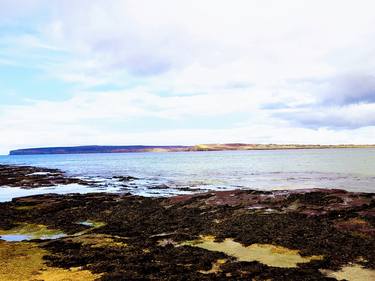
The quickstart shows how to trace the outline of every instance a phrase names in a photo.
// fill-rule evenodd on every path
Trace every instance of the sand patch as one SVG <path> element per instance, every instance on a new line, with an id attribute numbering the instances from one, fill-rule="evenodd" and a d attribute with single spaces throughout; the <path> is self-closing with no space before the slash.
<path id="1" fill-rule="evenodd" d="M 337 271 L 325 270 L 321 270 L 322 273 L 329 277 L 332 277 L 337 279 L 337 280 L 358 281 L 366 281 L 375 280 L 375 270 L 365 268 L 360 265 L 356 264 L 352 264 L 342 268 L 341 270 Z"/>
<path id="2" fill-rule="evenodd" d="M 85 281 L 90 281 L 98 279 L 101 275 L 97 274 L 93 274 L 87 270 L 82 270 L 78 268 L 66 269 L 55 268 L 46 266 L 43 261 L 43 256 L 48 254 L 48 251 L 39 248 L 35 243 L 25 242 L 10 243 L 0 241 L 0 281 Z"/>
<path id="3" fill-rule="evenodd" d="M 226 239 L 222 242 L 215 242 L 213 236 L 202 236 L 200 240 L 183 242 L 182 245 L 187 245 L 201 248 L 212 251 L 222 252 L 230 256 L 236 257 L 240 261 L 251 262 L 256 261 L 270 266 L 284 268 L 292 268 L 297 267 L 299 263 L 307 263 L 313 260 L 320 260 L 324 258 L 321 256 L 313 256 L 303 257 L 300 255 L 298 250 L 292 250 L 284 247 L 266 244 L 253 244 L 247 247 L 229 238 Z"/>

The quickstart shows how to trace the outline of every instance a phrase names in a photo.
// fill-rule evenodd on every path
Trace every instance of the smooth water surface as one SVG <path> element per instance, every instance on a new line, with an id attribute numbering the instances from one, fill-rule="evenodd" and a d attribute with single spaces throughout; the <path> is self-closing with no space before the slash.
<path id="1" fill-rule="evenodd" d="M 26 156 L 0 156 L 0 163 L 8 164 L 29 165 L 61 169 L 69 175 L 105 181 L 108 189 L 119 184 L 111 177 L 128 175 L 137 177 L 140 179 L 129 183 L 126 186 L 136 194 L 161 194 L 156 190 L 170 188 L 170 194 L 183 193 L 182 189 L 191 188 L 199 190 L 244 188 L 257 189 L 289 189 L 318 187 L 323 188 L 338 188 L 355 191 L 375 192 L 375 149 L 356 149 L 323 149 L 289 150 L 237 151 L 195 152 L 143 153 L 95 154 L 34 155 Z"/>

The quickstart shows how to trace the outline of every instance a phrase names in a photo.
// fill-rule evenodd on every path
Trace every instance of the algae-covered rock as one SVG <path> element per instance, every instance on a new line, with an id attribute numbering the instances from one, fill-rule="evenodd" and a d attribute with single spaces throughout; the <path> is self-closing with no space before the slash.
<path id="1" fill-rule="evenodd" d="M 34 239 L 63 232 L 64 236 L 39 239 L 28 242 L 0 242 L 3 280 L 18 280 L 11 278 L 30 276 L 42 278 L 34 280 L 57 280 L 64 277 L 74 280 L 171 280 L 279 280 L 283 281 L 298 280 L 334 280 L 341 274 L 353 272 L 359 269 L 347 268 L 350 264 L 360 264 L 361 273 L 371 274 L 375 268 L 375 238 L 372 232 L 375 226 L 375 195 L 367 193 L 352 193 L 339 190 L 313 190 L 275 191 L 234 190 L 166 198 L 149 198 L 124 194 L 99 194 L 41 195 L 15 199 L 11 202 L 0 203 L 0 235 L 34 233 Z M 202 237 L 210 237 L 202 247 L 197 247 L 202 241 Z M 25 267 L 24 271 L 15 268 L 17 263 Z M 13 271 L 14 275 L 7 273 L 10 267 Z"/>

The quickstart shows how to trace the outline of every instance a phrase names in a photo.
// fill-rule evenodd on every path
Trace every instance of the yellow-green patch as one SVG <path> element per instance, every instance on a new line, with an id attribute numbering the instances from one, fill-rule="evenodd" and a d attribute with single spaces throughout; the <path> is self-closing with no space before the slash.
<path id="1" fill-rule="evenodd" d="M 102 227 L 106 225 L 106 223 L 97 221 L 89 220 L 81 222 L 80 223 L 80 224 L 90 226 L 94 228 L 98 228 Z"/>
<path id="2" fill-rule="evenodd" d="M 30 210 L 35 208 L 37 206 L 31 205 L 27 205 L 29 206 L 18 206 L 14 207 L 14 209 L 19 210 Z"/>
<path id="3" fill-rule="evenodd" d="M 338 271 L 322 270 L 320 271 L 329 277 L 336 278 L 337 280 L 358 281 L 366 281 L 375 280 L 375 270 L 365 268 L 357 264 L 351 264 L 342 268 Z"/>
<path id="4" fill-rule="evenodd" d="M 82 245 L 88 245 L 93 248 L 108 248 L 106 247 L 113 248 L 123 248 L 127 247 L 127 244 L 123 242 L 119 242 L 114 239 L 119 238 L 115 236 L 106 235 L 102 234 L 88 234 L 86 235 L 75 236 L 65 238 L 66 240 L 71 241 L 77 243 L 82 243 Z"/>
<path id="5" fill-rule="evenodd" d="M 48 251 L 39 248 L 36 244 L 27 242 L 10 243 L 8 242 L 0 241 L 0 281 L 28 281 L 33 280 L 41 281 L 39 280 L 48 281 L 92 281 L 100 278 L 101 274 L 93 274 L 89 271 L 78 268 L 65 269 L 50 267 L 46 266 L 43 261 L 43 256 L 49 254 Z"/>
<path id="6" fill-rule="evenodd" d="M 324 258 L 321 256 L 312 256 L 304 257 L 300 255 L 298 250 L 292 250 L 284 247 L 267 244 L 253 244 L 247 247 L 228 238 L 221 242 L 215 242 L 214 236 L 203 236 L 198 240 L 183 242 L 181 245 L 187 245 L 201 248 L 212 251 L 222 252 L 228 255 L 236 258 L 240 261 L 251 262 L 256 261 L 270 266 L 284 268 L 292 268 L 296 267 L 301 263 L 307 263 L 313 260 L 320 260 Z"/>
<path id="7" fill-rule="evenodd" d="M 219 272 L 221 272 L 221 267 L 220 269 L 221 265 L 223 265 L 226 261 L 226 259 L 220 259 L 216 260 L 213 264 L 212 262 L 212 267 L 211 269 L 206 271 L 204 270 L 199 271 L 200 273 L 205 274 L 215 274 Z"/>

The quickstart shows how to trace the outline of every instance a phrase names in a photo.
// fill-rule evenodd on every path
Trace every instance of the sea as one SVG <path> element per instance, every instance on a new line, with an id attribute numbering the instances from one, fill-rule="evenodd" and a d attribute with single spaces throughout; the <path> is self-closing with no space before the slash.
<path id="1" fill-rule="evenodd" d="M 0 156 L 0 164 L 27 165 L 51 168 L 57 168 L 63 171 L 69 176 L 82 178 L 96 183 L 91 186 L 81 186 L 77 184 L 33 189 L 22 189 L 6 187 L 0 188 L 0 201 L 7 201 L 16 197 L 46 193 L 56 193 L 63 194 L 72 193 L 105 192 L 128 193 L 145 196 L 169 196 L 216 190 L 247 189 L 266 190 L 281 190 L 315 188 L 334 188 L 357 192 L 375 192 L 375 148 L 355 148 L 351 149 L 312 149 L 278 150 L 222 151 L 198 152 L 174 152 L 158 153 L 153 152 L 139 153 L 32 155 Z M 131 176 L 137 179 L 127 182 L 122 182 L 115 176 Z"/>

